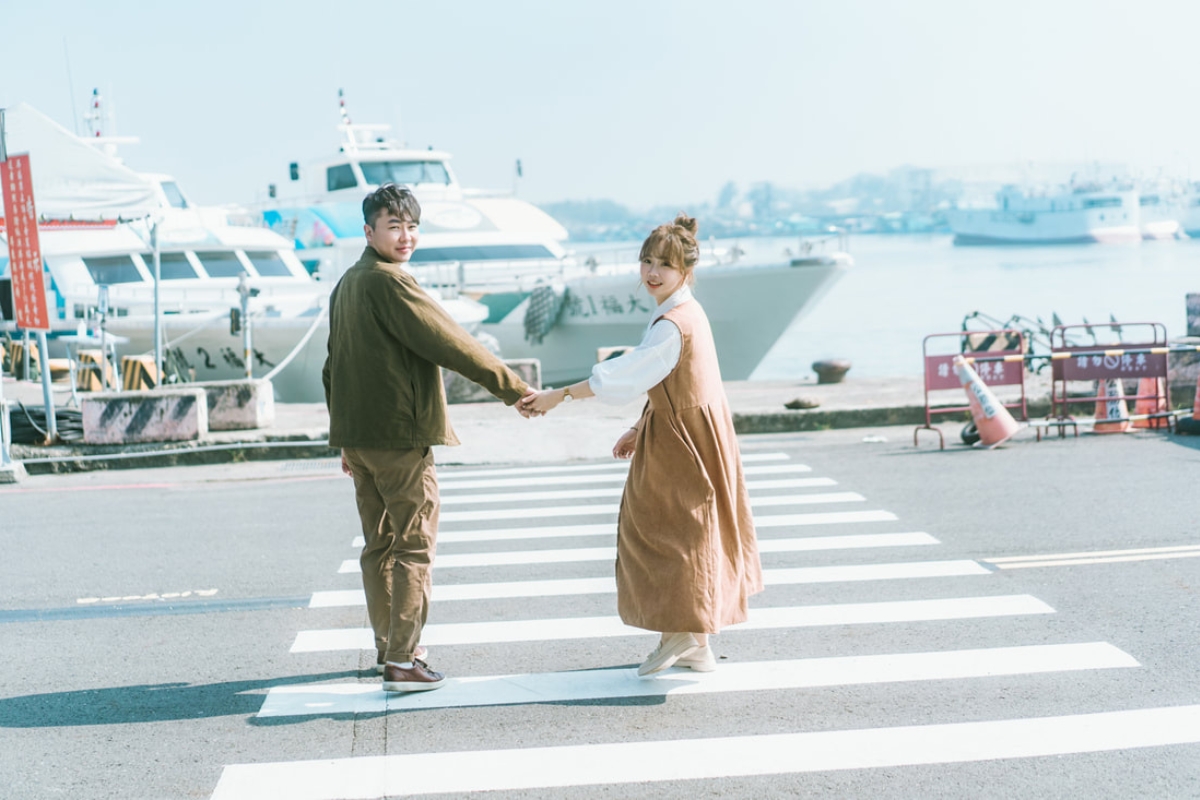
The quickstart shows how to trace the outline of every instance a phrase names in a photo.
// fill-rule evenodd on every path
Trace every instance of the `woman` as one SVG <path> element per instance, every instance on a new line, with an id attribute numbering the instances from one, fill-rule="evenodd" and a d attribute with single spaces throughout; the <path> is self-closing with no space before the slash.
<path id="1" fill-rule="evenodd" d="M 589 379 L 561 389 L 545 390 L 520 401 L 528 411 L 543 415 L 565 400 L 595 396 L 612 403 L 628 403 L 645 391 L 649 398 L 639 422 L 619 438 L 612 453 L 618 458 L 633 458 L 619 514 L 616 574 L 619 616 L 626 624 L 662 633 L 659 644 L 637 671 L 640 676 L 652 675 L 676 664 L 707 672 L 716 668 L 707 636 L 746 619 L 748 598 L 763 588 L 754 526 L 738 448 L 708 320 L 691 291 L 699 250 L 696 240 L 697 221 L 681 213 L 673 224 L 658 226 L 644 242 L 640 254 L 642 283 L 658 305 L 641 345 L 622 356 L 596 365 Z"/>

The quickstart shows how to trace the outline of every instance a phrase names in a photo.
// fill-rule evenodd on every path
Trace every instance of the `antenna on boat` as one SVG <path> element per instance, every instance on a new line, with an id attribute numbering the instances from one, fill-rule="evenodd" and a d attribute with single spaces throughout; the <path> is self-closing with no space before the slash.
<path id="1" fill-rule="evenodd" d="M 96 138 L 102 138 L 101 124 L 102 120 L 101 103 L 102 98 L 99 92 L 98 88 L 94 88 L 92 93 L 90 110 L 83 116 L 87 122 L 92 136 Z"/>
<path id="2" fill-rule="evenodd" d="M 105 120 L 102 98 L 98 88 L 93 88 L 89 110 L 83 116 L 89 127 L 90 136 L 85 138 L 85 142 L 98 146 L 101 151 L 119 162 L 118 145 L 123 144 L 135 144 L 139 142 L 138 137 L 106 136 L 103 132 Z M 111 125 L 113 115 L 109 114 L 107 121 Z"/>
<path id="3" fill-rule="evenodd" d="M 351 120 L 345 105 L 344 92 L 340 87 L 338 91 L 340 120 L 338 128 L 344 136 L 340 151 L 348 155 L 354 155 L 363 150 L 386 150 L 390 146 L 386 138 L 383 134 L 390 130 L 391 125 L 369 124 L 354 124 Z"/>

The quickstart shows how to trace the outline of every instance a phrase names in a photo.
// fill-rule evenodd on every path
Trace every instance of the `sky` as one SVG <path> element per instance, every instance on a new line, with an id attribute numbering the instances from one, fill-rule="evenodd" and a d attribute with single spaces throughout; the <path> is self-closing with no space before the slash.
<path id="1" fill-rule="evenodd" d="M 796 188 L 818 188 L 862 172 L 882 173 L 902 165 L 949 168 L 991 164 L 1100 161 L 1200 177 L 1200 78 L 1194 40 L 1200 25 L 1200 3 L 1183 0 L 1002 0 L 744 0 L 733 2 L 658 0 L 445 0 L 173 2 L 0 0 L 0 108 L 24 101 L 81 134 L 92 88 L 98 88 L 115 120 L 104 132 L 141 138 L 122 152 L 129 167 L 175 175 L 192 199 L 205 204 L 248 202 L 264 197 L 268 183 L 287 181 L 287 163 L 324 157 L 337 146 L 337 90 L 343 88 L 352 121 L 389 123 L 410 146 L 446 149 L 464 186 L 512 190 L 515 160 L 523 162 L 518 194 L 534 202 L 607 198 L 635 208 L 712 201 L 727 180 L 746 188 L 759 180 Z"/>

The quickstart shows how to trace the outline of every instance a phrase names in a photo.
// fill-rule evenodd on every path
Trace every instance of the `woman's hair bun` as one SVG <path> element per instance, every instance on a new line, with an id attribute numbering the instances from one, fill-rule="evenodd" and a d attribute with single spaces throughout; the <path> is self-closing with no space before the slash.
<path id="1" fill-rule="evenodd" d="M 698 230 L 698 224 L 696 220 L 681 211 L 674 220 L 674 224 L 685 229 L 694 236 Z"/>

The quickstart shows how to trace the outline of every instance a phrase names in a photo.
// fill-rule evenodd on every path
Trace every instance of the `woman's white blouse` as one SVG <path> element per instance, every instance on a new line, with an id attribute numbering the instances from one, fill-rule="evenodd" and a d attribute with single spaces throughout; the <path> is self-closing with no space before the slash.
<path id="1" fill-rule="evenodd" d="M 657 307 L 641 343 L 634 349 L 616 358 L 599 363 L 593 369 L 589 381 L 590 388 L 602 402 L 617 405 L 630 403 L 666 378 L 677 366 L 681 352 L 682 340 L 678 327 L 668 321 L 663 324 L 655 324 L 667 312 L 693 297 L 690 287 L 685 284 Z"/>

